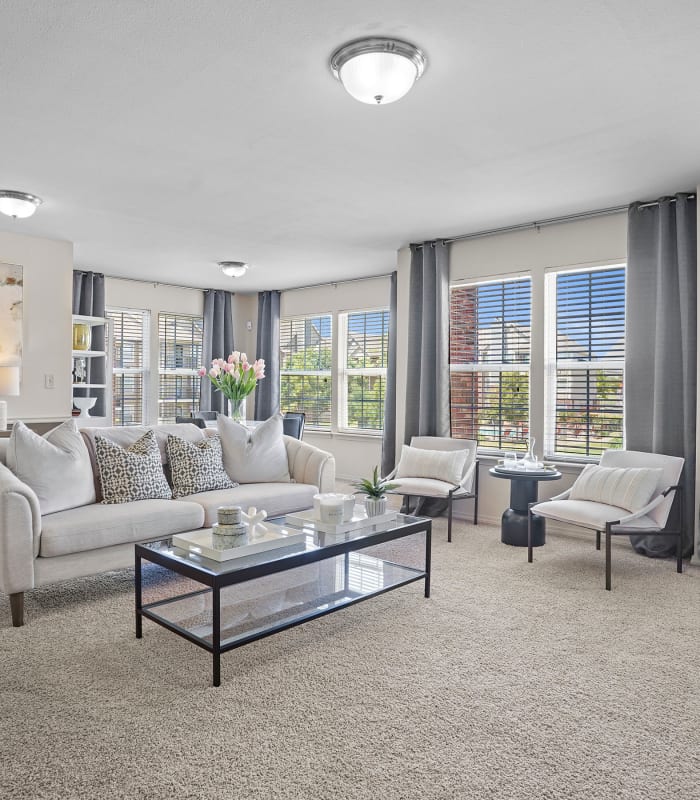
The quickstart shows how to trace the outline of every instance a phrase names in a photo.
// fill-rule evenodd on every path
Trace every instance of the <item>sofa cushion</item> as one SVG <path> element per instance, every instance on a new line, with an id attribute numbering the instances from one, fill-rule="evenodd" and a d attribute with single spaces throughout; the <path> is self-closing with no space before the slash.
<path id="1" fill-rule="evenodd" d="M 267 512 L 268 518 L 307 509 L 313 507 L 313 497 L 318 491 L 317 487 L 309 484 L 287 483 L 263 483 L 259 484 L 242 484 L 232 489 L 200 493 L 177 499 L 193 503 L 198 503 L 203 507 L 205 515 L 204 526 L 208 527 L 217 521 L 217 507 L 224 505 L 239 505 L 245 511 L 252 506 Z"/>
<path id="2" fill-rule="evenodd" d="M 197 442 L 189 442 L 180 437 L 169 434 L 167 438 L 167 453 L 173 490 L 173 499 L 207 491 L 234 488 L 235 484 L 230 479 L 223 467 L 221 442 L 219 436 L 203 439 Z"/>
<path id="3" fill-rule="evenodd" d="M 222 415 L 217 418 L 217 427 L 222 442 L 224 467 L 232 481 L 242 484 L 251 483 L 290 482 L 288 458 L 283 435 L 282 415 L 277 414 L 264 421 L 251 432 L 245 426 Z"/>
<path id="4" fill-rule="evenodd" d="M 96 499 L 92 471 L 88 451 L 75 422 L 71 418 L 43 436 L 39 435 L 25 426 L 22 422 L 17 422 L 13 427 L 7 450 L 7 464 L 17 477 L 29 486 L 37 496 L 42 515 L 93 503 Z"/>
<path id="5" fill-rule="evenodd" d="M 101 502 L 107 504 L 116 504 L 148 499 L 171 499 L 172 493 L 164 473 L 154 431 L 148 430 L 138 441 L 126 448 L 100 436 L 96 436 L 96 452 L 103 497 Z"/>
<path id="6" fill-rule="evenodd" d="M 193 503 L 176 503 L 171 500 L 144 500 L 107 507 L 103 504 L 93 504 L 48 515 L 43 517 L 40 550 L 41 557 L 53 557 L 127 543 L 132 543 L 200 528 L 204 521 L 204 514 L 201 506 Z"/>

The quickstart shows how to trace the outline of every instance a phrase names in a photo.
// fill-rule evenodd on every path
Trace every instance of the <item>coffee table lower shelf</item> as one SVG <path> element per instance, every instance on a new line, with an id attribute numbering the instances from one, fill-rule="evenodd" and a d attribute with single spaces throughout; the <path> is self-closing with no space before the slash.
<path id="1" fill-rule="evenodd" d="M 429 597 L 430 557 L 430 520 L 411 526 L 414 531 L 391 536 L 390 530 L 320 547 L 312 535 L 306 546 L 282 549 L 272 555 L 254 557 L 236 565 L 219 564 L 184 553 L 164 542 L 136 546 L 136 637 L 142 638 L 142 621 L 145 617 L 212 653 L 213 686 L 220 686 L 220 654 L 417 581 L 425 581 L 425 596 Z M 154 563 L 175 574 L 171 596 L 143 603 L 142 561 Z M 182 577 L 204 587 L 183 592 Z M 389 557 L 380 557 L 385 549 Z"/>

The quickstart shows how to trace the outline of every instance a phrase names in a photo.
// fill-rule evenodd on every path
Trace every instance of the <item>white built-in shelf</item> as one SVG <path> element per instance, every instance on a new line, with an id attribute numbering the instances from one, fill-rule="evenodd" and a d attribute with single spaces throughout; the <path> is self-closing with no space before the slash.
<path id="1" fill-rule="evenodd" d="M 73 383 L 72 386 L 73 389 L 101 389 L 106 388 L 106 384 L 84 383 Z"/>
<path id="2" fill-rule="evenodd" d="M 72 315 L 72 320 L 74 324 L 85 324 L 91 326 L 97 326 L 106 324 L 106 319 L 101 317 L 90 316 L 84 315 Z"/>
<path id="3" fill-rule="evenodd" d="M 80 350 L 73 350 L 71 355 L 75 358 L 81 357 L 83 358 L 102 357 L 106 356 L 106 351 Z"/>

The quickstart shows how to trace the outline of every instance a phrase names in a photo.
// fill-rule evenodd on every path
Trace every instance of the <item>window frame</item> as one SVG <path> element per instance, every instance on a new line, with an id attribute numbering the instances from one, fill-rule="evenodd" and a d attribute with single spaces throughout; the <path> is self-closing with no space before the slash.
<path id="1" fill-rule="evenodd" d="M 312 377 L 327 378 L 330 387 L 329 410 L 329 421 L 327 425 L 317 423 L 307 417 L 305 424 L 306 429 L 322 432 L 332 432 L 334 428 L 334 399 L 335 395 L 334 384 L 335 345 L 337 338 L 335 315 L 330 312 L 325 313 L 291 314 L 280 318 L 280 330 L 279 339 L 280 361 L 279 379 L 280 397 L 280 411 L 284 414 L 282 385 L 284 376 L 303 377 Z M 293 321 L 301 320 L 305 322 L 309 320 L 321 320 L 328 319 L 330 327 L 330 338 L 329 343 L 331 358 L 331 365 L 328 370 L 303 369 L 299 370 L 286 369 L 282 366 L 284 359 L 282 355 L 283 333 L 284 324 Z M 286 410 L 307 413 L 304 407 Z"/>
<path id="2" fill-rule="evenodd" d="M 452 376 L 462 374 L 495 373 L 502 375 L 512 373 L 525 373 L 527 377 L 528 398 L 527 403 L 527 418 L 524 424 L 528 434 L 525 440 L 532 435 L 533 422 L 532 412 L 533 332 L 533 323 L 534 293 L 536 284 L 534 275 L 530 272 L 519 271 L 511 273 L 479 278 L 472 280 L 467 279 L 451 282 L 449 288 L 449 314 L 452 319 L 452 291 L 464 288 L 477 288 L 482 286 L 511 284 L 520 281 L 528 281 L 530 293 L 529 302 L 529 347 L 527 362 L 510 361 L 490 362 L 469 362 L 453 363 L 451 358 L 452 348 L 452 329 L 451 325 L 448 345 L 449 349 L 449 373 L 450 387 L 452 387 Z M 526 442 L 515 442 L 498 447 L 480 444 L 477 430 L 476 435 L 477 451 L 486 456 L 497 456 L 509 450 L 516 450 L 524 453 L 526 449 Z M 502 422 L 499 422 L 499 444 L 504 445 Z M 452 436 L 453 410 L 453 401 L 450 397 L 450 423 Z M 499 388 L 499 397 L 502 397 L 502 388 Z"/>
<path id="3" fill-rule="evenodd" d="M 545 270 L 544 281 L 544 392 L 543 421 L 544 440 L 543 457 L 560 462 L 581 463 L 598 463 L 600 454 L 579 454 L 555 451 L 556 433 L 558 372 L 567 370 L 574 372 L 615 370 L 621 372 L 623 385 L 621 411 L 622 449 L 625 445 L 625 412 L 624 397 L 625 359 L 627 324 L 626 304 L 627 290 L 627 262 L 612 262 L 570 267 L 553 267 Z M 557 319 L 558 315 L 557 298 L 557 278 L 562 275 L 581 274 L 608 271 L 622 268 L 625 275 L 623 305 L 623 350 L 622 357 L 618 359 L 585 360 L 581 359 L 557 359 Z"/>
<path id="4" fill-rule="evenodd" d="M 388 317 L 390 311 L 388 307 L 347 310 L 338 313 L 338 379 L 337 428 L 339 432 L 346 434 L 376 436 L 383 436 L 383 428 L 353 427 L 348 425 L 348 380 L 351 376 L 374 377 L 381 377 L 384 381 L 384 387 L 382 403 L 386 393 L 386 380 L 388 365 L 388 342 L 390 321 Z M 356 368 L 347 366 L 348 359 L 347 350 L 349 331 L 349 318 L 354 315 L 367 315 L 376 313 L 387 314 L 386 332 L 387 348 L 387 365 L 379 368 L 368 367 Z"/>
<path id="5" fill-rule="evenodd" d="M 148 424 L 149 414 L 150 388 L 150 377 L 151 373 L 150 360 L 151 311 L 147 309 L 117 306 L 110 305 L 105 308 L 105 317 L 107 321 L 107 339 L 109 358 L 111 369 L 108 403 L 111 425 L 127 427 Z M 114 356 L 115 338 L 115 322 L 110 314 L 128 314 L 140 316 L 142 320 L 142 368 L 126 368 L 117 366 Z M 118 375 L 142 375 L 141 402 L 141 421 L 132 423 L 115 422 L 114 405 L 115 400 L 114 385 L 114 378 Z"/>
<path id="6" fill-rule="evenodd" d="M 165 343 L 161 335 L 161 317 L 199 321 L 202 329 L 202 336 L 200 346 L 203 361 L 204 319 L 202 314 L 190 314 L 160 310 L 158 314 L 158 325 L 157 329 L 158 345 L 158 381 L 157 404 L 157 418 L 158 424 L 171 424 L 164 421 L 165 417 L 161 413 L 161 409 L 165 404 L 174 402 L 177 412 L 175 416 L 184 416 L 195 413 L 199 408 L 201 400 L 201 394 L 197 390 L 197 386 L 201 387 L 201 380 L 198 375 L 198 371 L 201 365 L 190 368 L 182 367 L 169 368 L 161 367 L 162 349 Z M 176 397 L 174 401 L 161 398 L 163 376 L 188 377 L 194 377 L 200 381 L 193 381 L 194 395 L 191 399 Z M 191 403 L 188 408 L 180 409 L 179 404 Z M 197 343 L 192 339 L 193 348 Z M 184 410 L 188 413 L 178 413 Z M 167 354 L 164 360 L 167 361 Z"/>

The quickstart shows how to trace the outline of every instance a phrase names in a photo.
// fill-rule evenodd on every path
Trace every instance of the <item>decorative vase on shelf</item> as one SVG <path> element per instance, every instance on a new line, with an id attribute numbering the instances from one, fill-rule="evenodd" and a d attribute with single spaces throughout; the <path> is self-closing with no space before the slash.
<path id="1" fill-rule="evenodd" d="M 86 351 L 90 349 L 91 343 L 91 327 L 84 323 L 73 323 L 73 350 L 77 350 Z"/>
<path id="2" fill-rule="evenodd" d="M 234 400 L 229 400 L 230 418 L 244 425 L 246 421 L 246 399 L 244 398 L 238 401 Z"/>

